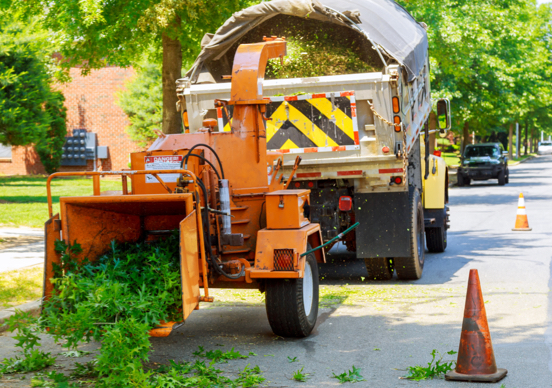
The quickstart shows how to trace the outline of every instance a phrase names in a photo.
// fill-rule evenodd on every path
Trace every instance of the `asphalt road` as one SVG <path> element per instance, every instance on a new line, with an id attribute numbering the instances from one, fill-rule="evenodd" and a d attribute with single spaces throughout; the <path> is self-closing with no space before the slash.
<path id="1" fill-rule="evenodd" d="M 154 348 L 150 360 L 154 362 L 165 362 L 169 359 L 194 360 L 193 352 L 198 348 L 227 350 L 233 347 L 245 355 L 252 351 L 258 355 L 245 360 L 234 360 L 220 368 L 234 374 L 248 364 L 260 366 L 271 387 L 316 387 L 341 385 L 332 376 L 357 366 L 367 381 L 358 383 L 354 387 L 474 387 L 478 384 L 449 382 L 439 379 L 417 382 L 399 379 L 409 366 L 424 365 L 430 361 L 433 348 L 445 352 L 458 349 L 468 274 L 470 269 L 479 269 L 497 365 L 508 370 L 508 376 L 500 382 L 488 386 L 511 388 L 535 388 L 552 387 L 552 267 L 552 158 L 548 155 L 511 168 L 510 184 L 500 188 L 495 181 L 473 183 L 471 187 L 450 189 L 451 226 L 447 251 L 442 254 L 427 254 L 423 277 L 417 282 L 369 282 L 363 265 L 351 260 L 350 255 L 335 253 L 331 257 L 333 263 L 322 267 L 323 285 L 348 284 L 336 290 L 345 294 L 349 288 L 357 291 L 321 309 L 317 326 L 310 337 L 298 341 L 273 336 L 266 318 L 264 307 L 259 305 L 219 304 L 194 312 L 186 323 L 168 338 L 152 340 Z M 513 232 L 519 192 L 524 193 L 531 232 Z M 13 339 L 0 336 L 0 358 L 13 355 Z M 305 383 L 291 381 L 292 373 L 302 367 L 312 377 Z M 44 346 L 55 354 L 62 350 L 47 339 Z M 287 357 L 297 357 L 299 362 L 289 363 Z M 68 365 L 61 356 L 59 364 Z M 93 350 L 95 344 L 85 346 Z"/>

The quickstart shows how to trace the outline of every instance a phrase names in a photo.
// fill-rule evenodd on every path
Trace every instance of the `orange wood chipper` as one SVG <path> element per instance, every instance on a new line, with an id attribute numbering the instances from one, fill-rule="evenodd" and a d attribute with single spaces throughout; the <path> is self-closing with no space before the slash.
<path id="1" fill-rule="evenodd" d="M 55 241 L 61 237 L 66 242 L 78 242 L 83 249 L 82 256 L 92 260 L 108 250 L 112 241 L 127 242 L 154 240 L 175 230 L 180 231 L 180 255 L 183 321 L 203 302 L 213 302 L 209 288 L 256 288 L 266 293 L 266 307 L 269 323 L 277 336 L 302 337 L 309 335 L 315 325 L 318 311 L 319 287 L 317 263 L 325 262 L 325 251 L 321 249 L 322 241 L 319 225 L 308 220 L 310 190 L 286 190 L 294 174 L 284 179 L 282 172 L 282 154 L 266 152 L 265 115 L 267 100 L 263 99 L 262 87 L 267 59 L 282 58 L 286 53 L 286 43 L 283 39 L 269 38 L 262 43 L 244 44 L 237 49 L 231 76 L 231 100 L 216 102 L 220 105 L 233 105 L 232 131 L 228 132 L 212 132 L 217 120 L 204 120 L 204 129 L 192 134 L 163 135 L 149 151 L 131 154 L 131 171 L 59 173 L 50 176 L 47 184 L 50 218 L 46 224 L 46 259 L 44 292 L 46 299 L 52 292 L 53 263 L 59 263 L 60 257 L 54 248 Z M 60 214 L 52 215 L 50 182 L 55 176 L 84 175 L 93 177 L 93 196 L 60 198 Z M 122 179 L 122 193 L 100 193 L 100 175 L 120 175 Z M 132 184 L 130 191 L 126 183 L 129 176 Z"/>

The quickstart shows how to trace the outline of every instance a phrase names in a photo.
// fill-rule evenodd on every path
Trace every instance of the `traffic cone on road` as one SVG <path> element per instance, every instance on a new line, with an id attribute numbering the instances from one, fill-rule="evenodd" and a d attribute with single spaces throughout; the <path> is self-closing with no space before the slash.
<path id="1" fill-rule="evenodd" d="M 473 269 L 470 271 L 462 330 L 457 360 L 456 369 L 447 373 L 445 376 L 446 380 L 481 382 L 495 382 L 499 381 L 506 376 L 508 370 L 497 368 L 487 321 L 483 298 L 480 286 L 479 278 L 477 270 Z"/>
<path id="2" fill-rule="evenodd" d="M 532 229 L 533 228 L 529 228 L 528 220 L 526 211 L 525 206 L 524 197 L 522 193 L 520 193 L 519 197 L 517 215 L 516 217 L 515 228 L 511 229 L 514 231 L 531 231 Z"/>

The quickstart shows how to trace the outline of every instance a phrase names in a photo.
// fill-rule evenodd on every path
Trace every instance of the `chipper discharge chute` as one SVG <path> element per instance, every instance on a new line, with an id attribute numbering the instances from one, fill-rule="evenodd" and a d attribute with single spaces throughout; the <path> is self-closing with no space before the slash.
<path id="1" fill-rule="evenodd" d="M 78 242 L 83 248 L 78 260 L 86 257 L 92 261 L 108 249 L 112 241 L 123 242 L 154 241 L 175 230 L 180 232 L 180 265 L 182 288 L 182 322 L 203 302 L 213 302 L 209 288 L 256 288 L 266 293 L 266 306 L 268 318 L 273 331 L 280 336 L 305 337 L 312 331 L 316 322 L 318 309 L 318 276 L 317 263 L 325 262 L 324 249 L 313 250 L 322 244 L 319 225 L 308 220 L 309 190 L 288 190 L 281 172 L 283 160 L 280 154 L 267 153 L 264 116 L 267 100 L 263 99 L 262 83 L 267 59 L 282 57 L 287 53 L 284 39 L 270 38 L 261 43 L 240 45 L 236 53 L 231 78 L 231 100 L 217 102 L 220 106 L 233 105 L 234 114 L 231 132 L 213 132 L 214 120 L 205 120 L 203 130 L 192 134 L 167 135 L 157 141 L 153 150 L 131 154 L 131 171 L 75 173 L 59 173 L 51 175 L 48 181 L 48 192 L 51 178 L 62 175 L 93 175 L 94 195 L 85 197 L 60 197 L 61 215 L 52 215 L 50 194 L 50 219 L 46 224 L 45 298 L 52 294 L 53 265 L 61 260 L 54 248 L 55 241 L 60 238 L 68 243 Z M 99 175 L 122 175 L 123 189 L 121 195 L 100 195 Z M 128 176 L 132 182 L 131 190 L 125 184 Z"/>

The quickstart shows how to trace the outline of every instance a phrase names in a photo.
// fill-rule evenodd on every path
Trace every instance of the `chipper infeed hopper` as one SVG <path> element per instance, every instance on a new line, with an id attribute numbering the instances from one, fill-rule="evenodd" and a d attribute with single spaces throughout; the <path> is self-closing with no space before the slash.
<path id="1" fill-rule="evenodd" d="M 217 101 L 218 106 L 231 105 L 235 106 L 231 132 L 213 132 L 214 120 L 205 120 L 203 129 L 195 133 L 162 136 L 155 144 L 155 149 L 131 154 L 131 171 L 72 173 L 55 173 L 48 178 L 48 186 L 50 218 L 46 224 L 46 258 L 44 295 L 47 299 L 54 290 L 50 279 L 54 276 L 53 263 L 60 263 L 60 255 L 55 250 L 55 241 L 60 238 L 67 243 L 79 242 L 83 251 L 76 260 L 87 258 L 92 261 L 107 250 L 113 240 L 121 242 L 154 241 L 175 230 L 180 232 L 180 265 L 182 288 L 182 321 L 186 320 L 200 302 L 213 302 L 209 288 L 256 288 L 266 293 L 266 307 L 269 322 L 274 332 L 280 336 L 305 337 L 311 332 L 316 322 L 318 309 L 318 276 L 317 263 L 325 262 L 324 249 L 313 250 L 322 244 L 319 225 L 308 221 L 309 190 L 285 190 L 293 176 L 287 177 L 287 185 L 281 172 L 283 162 L 281 154 L 267 154 L 264 116 L 267 100 L 263 98 L 262 83 L 267 60 L 285 56 L 287 43 L 282 39 L 270 38 L 261 43 L 240 45 L 236 53 L 231 78 L 231 101 Z M 52 215 L 50 180 L 59 175 L 85 175 L 93 177 L 94 195 L 83 197 L 60 197 L 61 214 Z M 122 193 L 100 194 L 100 175 L 117 175 L 122 177 Z M 131 179 L 131 190 L 127 185 L 127 177 Z"/>

